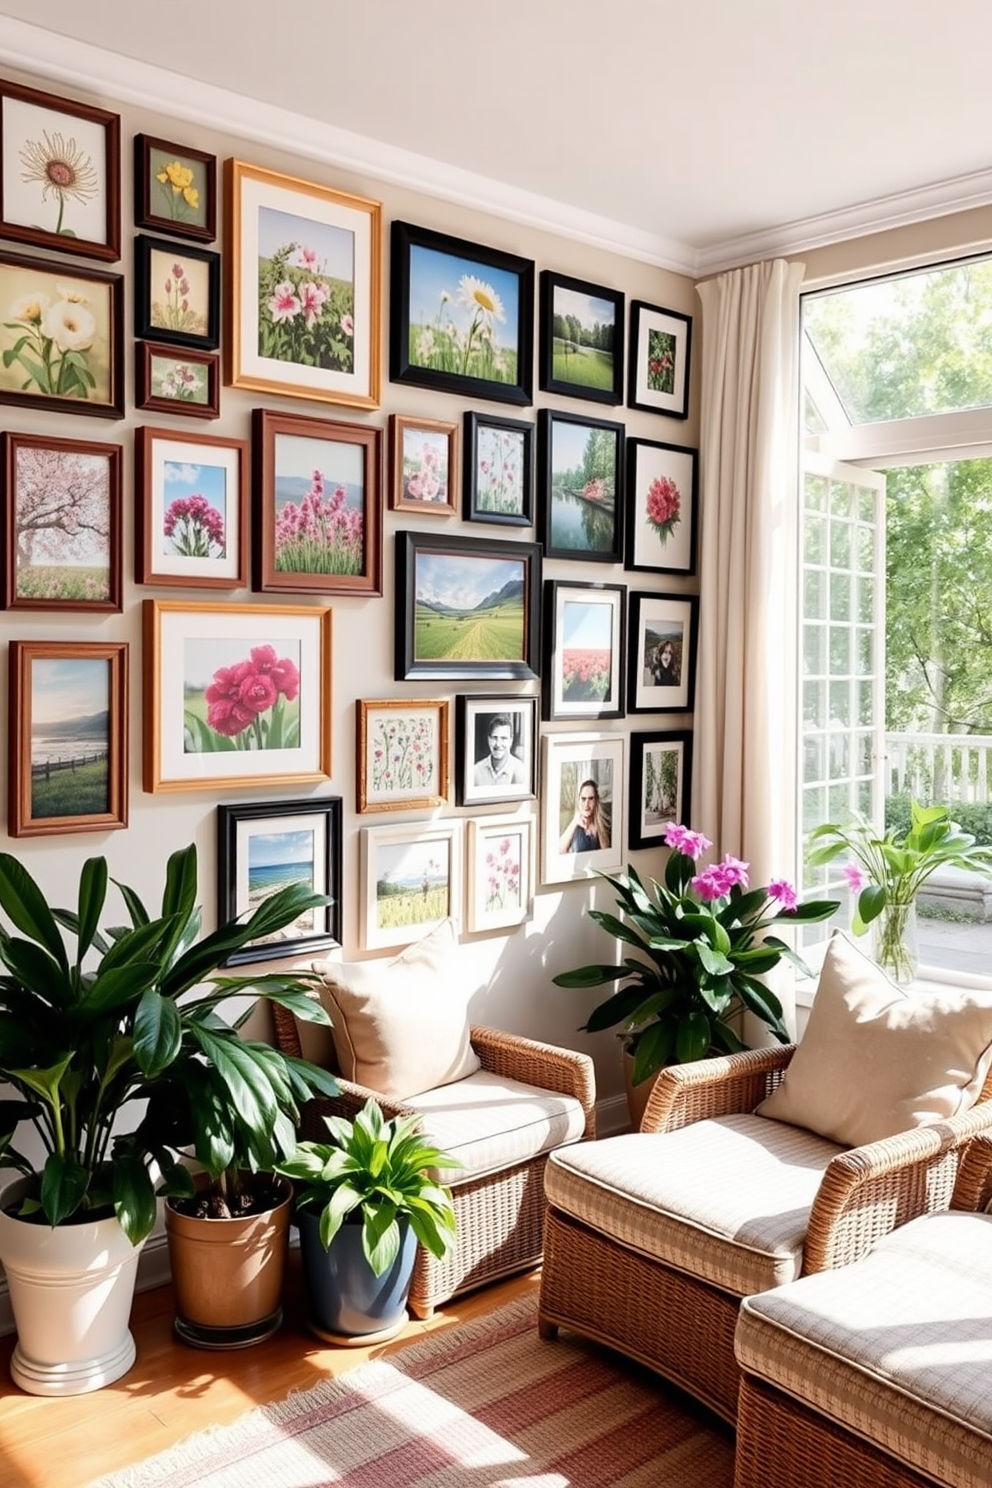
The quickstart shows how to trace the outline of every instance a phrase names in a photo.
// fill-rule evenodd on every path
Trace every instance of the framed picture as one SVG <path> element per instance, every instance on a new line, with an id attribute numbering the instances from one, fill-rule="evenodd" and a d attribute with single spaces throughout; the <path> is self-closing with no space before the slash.
<path id="1" fill-rule="evenodd" d="M 450 821 L 442 823 L 365 828 L 361 831 L 361 889 L 360 940 L 363 950 L 406 945 L 425 936 L 445 918 L 460 920 L 461 882 L 461 822 Z"/>
<path id="2" fill-rule="evenodd" d="M 697 597 L 632 591 L 630 598 L 627 712 L 689 712 L 693 709 L 699 601 Z"/>
<path id="3" fill-rule="evenodd" d="M 186 245 L 181 247 L 175 243 L 139 234 L 134 239 L 135 277 L 134 333 L 136 337 L 179 346 L 210 350 L 217 348 L 220 340 L 220 255 L 212 250 Z"/>
<path id="4" fill-rule="evenodd" d="M 312 417 L 254 409 L 252 417 L 254 466 L 253 588 L 262 592 L 380 595 L 382 591 L 381 470 L 381 429 Z"/>
<path id="5" fill-rule="evenodd" d="M 628 846 L 631 850 L 662 845 L 667 826 L 689 819 L 691 800 L 692 733 L 685 731 L 670 732 L 632 732 L 630 736 L 630 777 Z"/>
<path id="6" fill-rule="evenodd" d="M 7 829 L 11 837 L 39 836 L 123 828 L 128 822 L 128 645 L 121 642 L 11 641 L 9 648 L 9 792 Z"/>
<path id="7" fill-rule="evenodd" d="M 539 386 L 544 391 L 615 405 L 623 402 L 625 294 L 546 270 L 540 275 Z"/>
<path id="8" fill-rule="evenodd" d="M 543 739 L 542 838 L 542 882 L 548 884 L 589 877 L 599 871 L 617 871 L 623 864 L 622 842 L 624 741 L 622 735 L 594 734 L 546 734 Z"/>
<path id="9" fill-rule="evenodd" d="M 692 321 L 688 316 L 635 299 L 631 304 L 631 319 L 627 401 L 629 407 L 685 419 L 688 414 L 689 375 Z"/>
<path id="10" fill-rule="evenodd" d="M 526 405 L 532 402 L 534 263 L 524 258 L 399 221 L 392 222 L 391 253 L 390 374 L 391 380 L 475 398 Z"/>
<path id="11" fill-rule="evenodd" d="M 449 699 L 357 701 L 358 813 L 434 808 L 442 804 L 449 795 Z"/>
<path id="12" fill-rule="evenodd" d="M 5 561 L 1 581 L 3 607 L 11 609 L 120 612 L 122 608 L 122 449 L 117 445 L 5 432 L 0 437 Z"/>
<path id="13" fill-rule="evenodd" d="M 698 479 L 696 450 L 642 439 L 627 440 L 628 460 L 628 490 L 626 524 L 625 567 L 632 570 L 694 574 L 696 557 L 696 522 Z"/>
<path id="14" fill-rule="evenodd" d="M 135 431 L 136 550 L 135 565 L 137 583 L 233 590 L 247 585 L 247 483 L 248 441 L 199 433 L 182 433 L 141 425 Z"/>
<path id="15" fill-rule="evenodd" d="M 624 709 L 626 587 L 621 585 L 590 584 L 570 581 L 545 581 L 544 656 L 542 671 L 542 716 L 545 720 L 622 717 Z"/>
<path id="16" fill-rule="evenodd" d="M 244 785 L 321 782 L 330 777 L 330 698 L 331 610 L 329 606 L 269 606 L 215 602 L 199 603 L 150 599 L 143 602 L 144 695 L 143 788 L 149 792 L 221 788 Z"/>
<path id="17" fill-rule="evenodd" d="M 0 254 L 0 303 L 5 309 L 0 325 L 0 402 L 52 410 L 113 418 L 123 418 L 123 350 L 122 275 L 33 258 Z"/>
<path id="18" fill-rule="evenodd" d="M 391 510 L 443 516 L 455 514 L 458 510 L 459 456 L 459 429 L 456 423 L 390 414 L 389 423 L 390 465 L 389 506 Z"/>
<path id="19" fill-rule="evenodd" d="M 395 680 L 418 678 L 523 680 L 537 677 L 540 612 L 541 545 L 500 540 L 442 536 L 428 538 L 402 530 L 396 534 L 396 587 Z"/>
<path id="20" fill-rule="evenodd" d="M 290 956 L 295 957 L 342 944 L 342 800 L 336 797 L 217 806 L 218 843 L 217 923 L 226 923 L 235 917 L 246 918 L 281 888 L 302 882 L 313 892 L 331 897 L 332 904 L 304 911 L 294 923 L 231 954 L 223 964 L 228 966 Z"/>
<path id="21" fill-rule="evenodd" d="M 480 696 L 461 694 L 456 696 L 456 805 L 465 806 L 531 799 L 536 796 L 537 774 L 537 699 L 529 696 L 496 695 Z"/>
<path id="22" fill-rule="evenodd" d="M 465 441 L 464 516 L 466 520 L 527 527 L 533 523 L 533 423 L 469 411 L 464 414 Z"/>
<path id="23" fill-rule="evenodd" d="M 381 203 L 239 161 L 227 160 L 225 169 L 232 255 L 228 287 L 226 380 L 230 385 L 369 408 L 378 407 L 380 396 L 382 212 Z"/>
<path id="24" fill-rule="evenodd" d="M 0 237 L 47 249 L 115 262 L 120 256 L 120 116 L 103 109 L 0 79 Z"/>
<path id="25" fill-rule="evenodd" d="M 619 563 L 622 551 L 624 424 L 542 409 L 538 417 L 540 470 L 542 474 L 541 529 L 545 557 Z"/>
<path id="26" fill-rule="evenodd" d="M 216 157 L 201 150 L 138 133 L 134 139 L 134 206 L 136 226 L 165 232 L 171 235 L 211 242 L 216 238 L 217 193 L 216 184 Z"/>
<path id="27" fill-rule="evenodd" d="M 218 418 L 220 410 L 220 390 L 219 359 L 217 355 L 190 348 L 182 351 L 148 341 L 138 341 L 135 346 L 135 402 L 138 409 L 205 419 Z"/>
<path id="28" fill-rule="evenodd" d="M 466 824 L 467 898 L 466 928 L 471 934 L 504 928 L 521 923 L 529 917 L 533 895 L 533 824 L 530 818 L 521 816 L 470 818 Z"/>

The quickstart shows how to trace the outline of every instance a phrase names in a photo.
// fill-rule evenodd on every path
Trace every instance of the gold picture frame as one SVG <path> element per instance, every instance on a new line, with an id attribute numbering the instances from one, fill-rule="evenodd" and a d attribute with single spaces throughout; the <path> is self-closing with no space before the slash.
<path id="1" fill-rule="evenodd" d="M 429 809 L 442 805 L 449 796 L 449 699 L 413 699 L 357 700 L 357 812 L 363 813 Z"/>

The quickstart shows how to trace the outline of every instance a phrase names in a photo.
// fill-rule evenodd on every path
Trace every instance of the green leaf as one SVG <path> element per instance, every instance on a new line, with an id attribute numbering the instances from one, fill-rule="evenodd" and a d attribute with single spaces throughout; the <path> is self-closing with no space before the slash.
<path id="1" fill-rule="evenodd" d="M 566 988 L 584 988 L 601 985 L 622 978 L 628 974 L 626 966 L 604 965 L 600 964 L 588 966 L 554 976 L 552 980 L 553 984 Z"/>
<path id="2" fill-rule="evenodd" d="M 180 1051 L 182 1039 L 182 1017 L 174 1002 L 161 996 L 155 989 L 148 988 L 141 995 L 134 1018 L 133 1053 L 146 1079 L 157 1075 L 174 1061 Z"/>
<path id="3" fill-rule="evenodd" d="M 116 1150 L 114 1155 L 113 1170 L 113 1199 L 115 1211 L 124 1232 L 133 1245 L 139 1244 L 153 1229 L 157 1216 L 155 1189 L 145 1163 L 137 1152 Z"/>
<path id="4" fill-rule="evenodd" d="M 673 1022 L 651 1024 L 639 1034 L 633 1052 L 632 1082 L 636 1085 L 656 1074 L 661 1068 L 672 1061 L 675 1051 L 675 1026 Z"/>
<path id="5" fill-rule="evenodd" d="M 7 853 L 0 853 L 0 905 L 16 928 L 42 946 L 57 963 L 64 976 L 68 977 L 68 963 L 63 940 L 47 903 L 36 882 L 17 859 Z"/>
<path id="6" fill-rule="evenodd" d="M 159 970 L 157 963 L 149 961 L 123 965 L 100 973 L 88 988 L 80 1005 L 80 1011 L 90 1018 L 100 1016 L 131 1003 L 141 996 L 148 987 L 154 984 Z"/>
<path id="7" fill-rule="evenodd" d="M 95 937 L 105 902 L 108 882 L 108 872 L 106 858 L 99 857 L 86 860 L 80 873 L 78 897 L 77 966 L 81 964 Z"/>
<path id="8" fill-rule="evenodd" d="M 59 1225 L 77 1210 L 87 1191 L 89 1176 L 87 1169 L 72 1155 L 51 1152 L 46 1160 L 42 1175 L 41 1190 L 41 1205 L 50 1224 L 54 1227 Z"/>
<path id="9" fill-rule="evenodd" d="M 692 1011 L 680 1017 L 676 1037 L 675 1047 L 678 1060 L 683 1063 L 696 1061 L 707 1056 L 712 1043 L 710 1018 L 701 1011 Z"/>
<path id="10" fill-rule="evenodd" d="M 856 919 L 860 921 L 861 930 L 855 929 L 855 934 L 862 933 L 864 928 L 882 912 L 885 907 L 887 897 L 885 885 L 869 884 L 861 892 L 858 899 Z"/>
<path id="11" fill-rule="evenodd" d="M 8 936 L 0 944 L 0 955 L 12 973 L 25 988 L 36 990 L 38 1000 L 49 999 L 55 1009 L 67 1009 L 73 1006 L 76 995 L 65 964 L 56 962 L 42 947 L 34 942 Z"/>
<path id="12" fill-rule="evenodd" d="M 693 941 L 693 946 L 701 964 L 709 976 L 716 977 L 728 975 L 734 970 L 733 964 L 725 955 L 714 949 L 703 939 Z"/>

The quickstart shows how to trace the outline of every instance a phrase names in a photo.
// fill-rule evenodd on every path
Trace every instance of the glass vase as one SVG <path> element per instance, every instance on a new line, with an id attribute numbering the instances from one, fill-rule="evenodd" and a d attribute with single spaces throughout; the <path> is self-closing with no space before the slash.
<path id="1" fill-rule="evenodd" d="M 916 905 L 914 900 L 907 903 L 899 902 L 888 902 L 873 924 L 873 959 L 897 985 L 908 988 L 915 980 L 919 964 Z"/>

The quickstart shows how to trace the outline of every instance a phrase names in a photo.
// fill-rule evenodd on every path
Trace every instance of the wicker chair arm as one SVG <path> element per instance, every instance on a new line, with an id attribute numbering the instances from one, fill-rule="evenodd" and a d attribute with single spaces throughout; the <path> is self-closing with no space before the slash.
<path id="1" fill-rule="evenodd" d="M 579 1101 L 585 1116 L 584 1138 L 591 1139 L 595 1134 L 595 1080 L 593 1063 L 589 1055 L 491 1028 L 473 1025 L 470 1030 L 470 1041 L 485 1071 L 544 1089 L 572 1096 Z"/>
<path id="2" fill-rule="evenodd" d="M 379 1105 L 385 1118 L 390 1119 L 396 1116 L 422 1115 L 410 1106 L 335 1074 L 340 1093 L 336 1096 L 318 1096 L 305 1103 L 301 1113 L 300 1136 L 301 1140 L 326 1141 L 328 1134 L 322 1118 L 326 1115 L 337 1115 L 352 1119 L 372 1097 Z"/>
<path id="3" fill-rule="evenodd" d="M 951 1208 L 975 1212 L 991 1212 L 992 1198 L 992 1134 L 982 1134 L 970 1143 L 961 1161 L 951 1203 Z"/>
<path id="4" fill-rule="evenodd" d="M 649 1097 L 640 1128 L 642 1132 L 673 1131 L 697 1121 L 723 1115 L 751 1112 L 778 1085 L 795 1049 L 794 1044 L 753 1050 L 666 1067 L 660 1072 Z"/>

